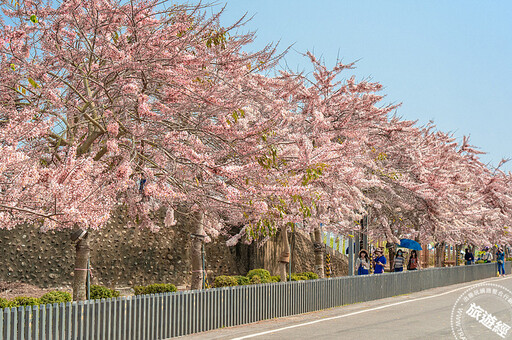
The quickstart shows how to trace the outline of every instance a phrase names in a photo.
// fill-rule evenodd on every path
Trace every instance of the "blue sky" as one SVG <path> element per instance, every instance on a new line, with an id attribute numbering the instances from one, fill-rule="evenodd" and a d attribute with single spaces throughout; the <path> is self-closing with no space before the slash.
<path id="1" fill-rule="evenodd" d="M 227 0 L 222 24 L 233 23 L 246 12 L 254 18 L 242 30 L 258 32 L 254 48 L 260 48 L 267 43 L 280 41 L 281 50 L 293 43 L 293 48 L 283 60 L 293 70 L 308 70 L 308 60 L 300 55 L 308 49 L 323 59 L 328 66 L 333 66 L 338 56 L 346 63 L 358 60 L 357 69 L 346 72 L 346 77 L 355 74 L 358 79 L 370 77 L 384 85 L 385 103 L 403 103 L 396 113 L 410 120 L 418 120 L 421 125 L 433 120 L 440 130 L 453 133 L 460 140 L 463 135 L 470 135 L 472 144 L 487 152 L 481 159 L 496 166 L 502 158 L 512 158 L 512 140 L 510 111 L 512 106 L 512 1 L 435 0 L 427 1 L 404 0 L 376 1 L 354 0 L 350 1 L 272 0 Z M 512 160 L 503 169 L 512 171 Z"/>

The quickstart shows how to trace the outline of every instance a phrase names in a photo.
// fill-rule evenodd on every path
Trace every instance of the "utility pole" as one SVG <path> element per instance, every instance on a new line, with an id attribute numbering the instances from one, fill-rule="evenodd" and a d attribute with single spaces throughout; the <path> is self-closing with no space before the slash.
<path id="1" fill-rule="evenodd" d="M 350 276 L 354 276 L 354 238 L 353 236 L 349 236 L 348 241 L 348 275 Z"/>
<path id="2" fill-rule="evenodd" d="M 368 244 L 368 215 L 365 215 L 362 220 L 361 222 L 362 230 L 361 236 L 362 238 L 362 244 L 363 242 L 362 248 L 367 249 L 365 250 L 369 251 Z"/>

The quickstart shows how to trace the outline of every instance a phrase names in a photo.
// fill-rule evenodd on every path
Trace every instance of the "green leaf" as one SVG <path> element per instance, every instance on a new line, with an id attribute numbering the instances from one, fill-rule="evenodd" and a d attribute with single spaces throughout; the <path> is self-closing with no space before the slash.
<path id="1" fill-rule="evenodd" d="M 16 69 L 16 68 L 15 64 L 11 63 L 10 66 L 10 67 L 14 72 Z"/>
<path id="2" fill-rule="evenodd" d="M 29 77 L 28 80 L 31 85 L 35 88 L 38 88 L 39 86 L 33 79 Z"/>
<path id="3" fill-rule="evenodd" d="M 30 16 L 30 21 L 34 23 L 38 23 L 38 19 L 36 15 L 34 14 Z"/>

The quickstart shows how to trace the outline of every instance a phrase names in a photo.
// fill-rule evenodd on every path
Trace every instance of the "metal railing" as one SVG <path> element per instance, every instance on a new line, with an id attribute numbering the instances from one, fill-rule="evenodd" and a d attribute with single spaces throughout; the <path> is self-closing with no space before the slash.
<path id="1" fill-rule="evenodd" d="M 372 300 L 496 276 L 497 269 L 496 263 L 456 267 L 436 268 L 398 273 L 332 278 L 326 279 L 230 287 L 109 299 L 26 307 L 0 309 L 0 340 L 23 339 L 113 339 L 126 340 L 163 339 L 216 329 L 255 322 L 262 320 L 299 314 L 343 305 Z M 510 273 L 512 263 L 508 262 L 505 266 L 506 272 Z"/>

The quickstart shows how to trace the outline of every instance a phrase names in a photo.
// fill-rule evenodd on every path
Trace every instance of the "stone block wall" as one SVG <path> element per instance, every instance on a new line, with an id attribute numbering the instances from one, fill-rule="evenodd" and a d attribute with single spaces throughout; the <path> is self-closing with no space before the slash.
<path id="1" fill-rule="evenodd" d="M 184 289 L 190 282 L 191 275 L 190 260 L 190 227 L 185 217 L 177 215 L 178 223 L 174 228 L 161 228 L 159 232 L 155 233 L 145 229 L 126 227 L 126 221 L 121 217 L 115 217 L 106 228 L 98 231 L 91 231 L 91 249 L 92 283 L 120 288 L 153 283 L 172 283 Z M 0 230 L 0 281 L 12 282 L 19 281 L 42 287 L 58 287 L 71 285 L 74 266 L 74 245 L 69 239 L 70 230 L 42 232 L 35 226 L 24 226 L 11 230 Z M 263 246 L 240 244 L 234 247 L 225 246 L 226 237 L 222 237 L 206 245 L 206 265 L 210 283 L 213 283 L 213 278 L 218 275 L 244 275 L 252 268 L 266 268 L 274 275 L 278 274 L 277 260 L 280 252 L 279 244 L 271 239 Z M 292 272 L 314 271 L 313 245 L 308 235 L 297 233 L 292 252 Z M 346 265 L 342 260 L 333 258 L 333 272 L 338 276 L 346 272 Z"/>
<path id="2" fill-rule="evenodd" d="M 123 287 L 156 283 L 171 283 L 181 286 L 189 284 L 191 273 L 189 254 L 190 244 L 190 234 L 186 218 L 179 216 L 179 224 L 172 228 L 161 228 L 158 233 L 145 229 L 126 227 L 125 220 L 121 217 L 114 218 L 106 228 L 96 231 L 90 231 L 91 243 L 91 251 L 92 283 L 105 285 L 111 287 Z M 70 230 L 41 232 L 38 227 L 26 225 L 12 230 L 0 230 L 0 280 L 9 282 L 20 281 L 43 287 L 67 286 L 71 284 L 74 267 L 74 244 L 70 239 Z M 209 272 L 219 275 L 238 274 L 233 250 L 225 246 L 225 237 L 206 245 L 206 257 L 213 260 L 207 261 Z"/>

